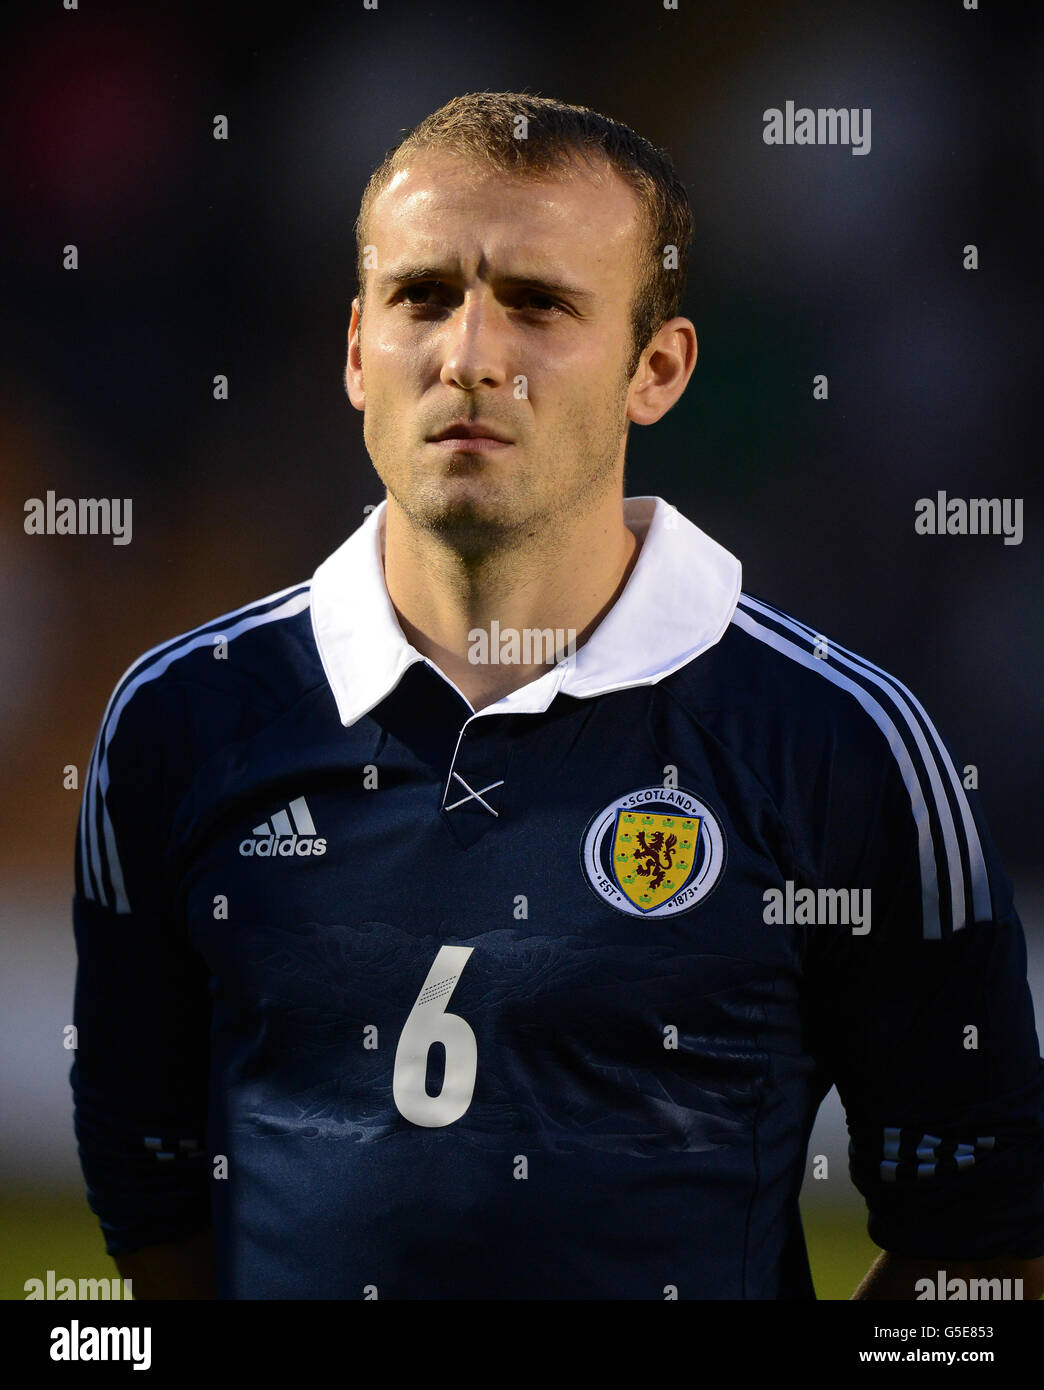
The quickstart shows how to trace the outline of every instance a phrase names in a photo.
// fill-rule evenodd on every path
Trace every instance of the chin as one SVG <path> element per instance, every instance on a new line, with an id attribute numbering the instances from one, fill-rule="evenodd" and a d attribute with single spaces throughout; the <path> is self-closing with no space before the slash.
<path id="1" fill-rule="evenodd" d="M 418 511 L 449 517 L 488 518 L 491 523 L 515 510 L 517 501 L 505 479 L 491 477 L 488 468 L 470 466 L 466 463 L 460 468 L 454 460 L 449 469 L 436 476 L 429 475 L 414 479 L 411 500 Z"/>
<path id="2" fill-rule="evenodd" d="M 500 547 L 523 526 L 524 522 L 511 500 L 499 494 L 499 490 L 473 486 L 474 479 L 446 479 L 439 485 L 426 487 L 403 508 L 415 523 L 446 541 L 462 553 L 476 553 Z"/>

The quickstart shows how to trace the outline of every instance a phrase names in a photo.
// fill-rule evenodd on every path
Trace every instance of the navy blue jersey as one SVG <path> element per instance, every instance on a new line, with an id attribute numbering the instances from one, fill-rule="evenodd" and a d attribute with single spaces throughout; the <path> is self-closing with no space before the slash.
<path id="1" fill-rule="evenodd" d="M 810 1130 L 823 1094 L 836 1083 L 848 1117 L 852 1177 L 868 1203 L 871 1238 L 896 1253 L 953 1259 L 1044 1254 L 1044 1078 L 1027 984 L 1023 932 L 975 799 L 923 707 L 895 678 L 742 590 L 738 561 L 660 499 L 627 498 L 624 516 L 643 546 L 621 596 L 579 652 L 480 712 L 402 635 L 382 578 L 382 504 L 311 579 L 148 651 L 118 683 L 103 719 L 85 785 L 76 856 L 76 1128 L 91 1203 L 113 1254 L 187 1236 L 213 1222 L 224 1298 L 813 1298 L 797 1206 Z"/>

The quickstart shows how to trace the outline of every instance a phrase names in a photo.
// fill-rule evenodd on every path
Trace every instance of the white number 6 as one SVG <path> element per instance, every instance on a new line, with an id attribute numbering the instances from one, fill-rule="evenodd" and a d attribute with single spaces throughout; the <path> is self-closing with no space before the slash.
<path id="1" fill-rule="evenodd" d="M 477 1043 L 472 1029 L 463 1017 L 445 1012 L 445 1007 L 474 948 L 444 945 L 439 950 L 404 1026 L 397 1045 L 393 1074 L 393 1099 L 400 1113 L 413 1124 L 425 1127 L 441 1127 L 453 1123 L 467 1111 L 472 1099 L 477 1071 Z M 440 1041 L 445 1047 L 445 1067 L 442 1089 L 437 1096 L 428 1095 L 426 1088 L 428 1055 L 432 1044 Z"/>

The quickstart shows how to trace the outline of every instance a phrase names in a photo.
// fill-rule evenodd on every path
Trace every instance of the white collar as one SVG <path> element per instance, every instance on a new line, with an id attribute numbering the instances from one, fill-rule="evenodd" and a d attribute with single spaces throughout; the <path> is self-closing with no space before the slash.
<path id="1" fill-rule="evenodd" d="M 558 692 L 585 699 L 628 687 L 656 683 L 718 642 L 731 620 L 741 588 L 741 562 L 659 497 L 624 498 L 624 521 L 641 542 L 640 553 L 622 593 L 582 648 L 544 674 L 477 713 L 538 713 L 547 709 Z M 400 627 L 385 584 L 381 554 L 382 520 L 387 503 L 383 501 L 342 545 L 317 568 L 311 584 L 311 615 L 316 644 L 344 726 L 350 725 L 374 708 L 394 689 L 409 666 L 421 660 L 443 673 L 408 641 Z"/>

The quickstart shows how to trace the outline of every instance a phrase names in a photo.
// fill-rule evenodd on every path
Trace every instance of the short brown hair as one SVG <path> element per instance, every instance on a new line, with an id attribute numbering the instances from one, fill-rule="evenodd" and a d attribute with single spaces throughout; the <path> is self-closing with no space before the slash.
<path id="1" fill-rule="evenodd" d="M 625 125 L 588 108 L 521 93 L 474 92 L 454 98 L 413 127 L 377 166 L 364 191 L 356 226 L 359 301 L 364 293 L 363 249 L 366 225 L 374 202 L 406 158 L 424 149 L 439 149 L 483 160 L 498 172 L 526 177 L 551 173 L 578 159 L 593 163 L 602 158 L 635 192 L 645 218 L 645 253 L 632 306 L 632 354 L 627 376 L 632 376 L 645 346 L 664 322 L 677 315 L 687 269 L 694 220 L 688 197 L 668 154 Z"/>

